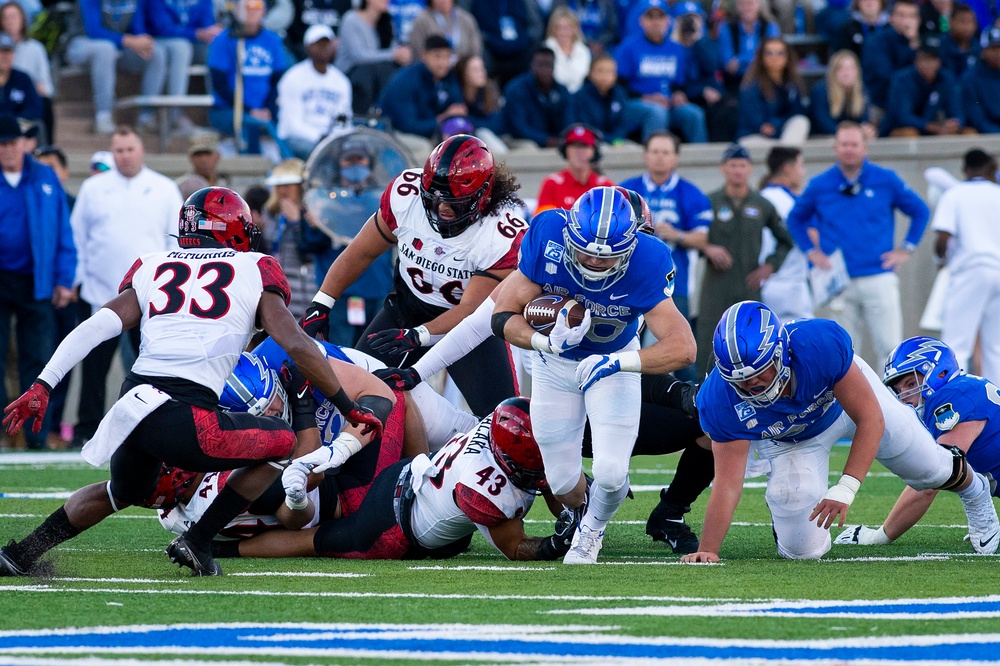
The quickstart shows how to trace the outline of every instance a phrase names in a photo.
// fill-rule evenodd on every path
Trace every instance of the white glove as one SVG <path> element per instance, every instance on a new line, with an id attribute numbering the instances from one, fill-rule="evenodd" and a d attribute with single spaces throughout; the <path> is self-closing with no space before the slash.
<path id="1" fill-rule="evenodd" d="M 308 506 L 307 491 L 307 479 L 310 472 L 307 466 L 298 462 L 292 462 L 285 469 L 282 474 L 282 484 L 286 494 L 285 503 L 291 510 L 299 510 L 304 509 Z"/>
<path id="2" fill-rule="evenodd" d="M 590 330 L 591 315 L 589 309 L 586 309 L 581 323 L 574 327 L 569 327 L 567 319 L 570 307 L 565 306 L 559 312 L 552 330 L 547 338 L 538 332 L 532 336 L 532 347 L 540 351 L 556 354 L 561 354 L 579 345 Z"/>
<path id="3" fill-rule="evenodd" d="M 321 447 L 310 453 L 293 460 L 292 464 L 301 464 L 314 473 L 319 473 L 331 469 L 339 467 L 362 448 L 360 441 L 350 433 L 342 432 L 330 445 Z"/>
<path id="4" fill-rule="evenodd" d="M 862 525 L 848 525 L 843 532 L 840 533 L 834 542 L 835 544 L 860 545 L 864 546 L 871 545 L 886 545 L 892 543 L 892 540 L 887 537 L 882 526 L 875 530 Z"/>

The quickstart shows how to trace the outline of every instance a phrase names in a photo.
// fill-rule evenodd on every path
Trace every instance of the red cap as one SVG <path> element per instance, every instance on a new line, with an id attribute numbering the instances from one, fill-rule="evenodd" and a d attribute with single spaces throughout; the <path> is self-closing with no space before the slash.
<path id="1" fill-rule="evenodd" d="M 577 126 L 568 133 L 565 138 L 565 145 L 576 143 L 592 147 L 596 146 L 597 138 L 593 131 L 583 126 Z"/>

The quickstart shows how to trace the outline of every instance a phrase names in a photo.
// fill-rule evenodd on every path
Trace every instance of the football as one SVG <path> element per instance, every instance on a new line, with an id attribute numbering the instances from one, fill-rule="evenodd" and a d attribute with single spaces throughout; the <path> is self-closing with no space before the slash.
<path id="1" fill-rule="evenodd" d="M 525 307 L 523 315 L 527 321 L 535 330 L 546 334 L 550 332 L 556 321 L 559 311 L 569 304 L 569 312 L 566 321 L 571 328 L 577 326 L 582 322 L 585 311 L 584 306 L 568 296 L 547 293 L 533 299 Z"/>

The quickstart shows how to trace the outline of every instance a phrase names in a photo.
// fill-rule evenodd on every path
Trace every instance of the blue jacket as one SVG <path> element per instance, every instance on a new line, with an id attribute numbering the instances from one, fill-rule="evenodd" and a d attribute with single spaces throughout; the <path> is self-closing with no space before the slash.
<path id="1" fill-rule="evenodd" d="M 484 45 L 492 54 L 509 56 L 522 53 L 532 47 L 533 39 L 529 31 L 529 18 L 526 0 L 474 0 L 470 11 L 476 20 L 482 35 Z M 505 39 L 501 26 L 501 19 L 508 15 L 513 21 L 515 32 L 512 39 Z"/>
<path id="2" fill-rule="evenodd" d="M 69 219 L 69 206 L 66 195 L 58 178 L 52 169 L 25 155 L 22 179 L 16 191 L 23 193 L 26 203 L 29 236 L 33 265 L 34 289 L 33 300 L 50 300 L 56 285 L 69 288 L 73 286 L 77 265 L 77 254 Z"/>
<path id="3" fill-rule="evenodd" d="M 538 88 L 533 74 L 528 72 L 512 79 L 505 88 L 504 97 L 508 101 L 503 108 L 503 117 L 506 130 L 516 138 L 532 140 L 540 146 L 544 147 L 549 137 L 558 136 L 567 125 L 570 94 L 562 84 L 555 83 L 547 95 Z"/>
<path id="4" fill-rule="evenodd" d="M 979 42 L 973 37 L 969 50 L 963 51 L 947 33 L 941 36 L 940 53 L 943 67 L 952 73 L 957 81 L 960 81 L 965 72 L 973 68 L 978 61 L 982 48 Z"/>
<path id="5" fill-rule="evenodd" d="M 686 64 L 683 78 L 685 94 L 692 100 L 702 99 L 705 88 L 713 88 L 721 93 L 723 89 L 719 72 L 722 68 L 721 61 L 719 56 L 717 44 L 708 38 L 703 38 L 690 47 L 684 47 L 686 58 Z"/>
<path id="6" fill-rule="evenodd" d="M 109 3 L 109 11 L 105 14 L 104 7 L 104 0 L 79 0 L 79 7 L 86 35 L 92 39 L 103 39 L 111 41 L 118 47 L 122 48 L 122 37 L 126 34 L 146 34 L 145 0 L 123 0 L 113 3 Z"/>
<path id="7" fill-rule="evenodd" d="M 643 32 L 631 36 L 622 41 L 614 54 L 618 64 L 619 80 L 636 96 L 657 93 L 661 93 L 669 96 L 673 91 L 681 89 L 687 67 L 685 49 L 678 44 L 667 39 L 658 45 L 648 40 Z"/>
<path id="8" fill-rule="evenodd" d="M 806 110 L 800 90 L 793 84 L 785 84 L 776 87 L 773 99 L 766 99 L 758 81 L 740 89 L 739 104 L 739 118 L 737 138 L 760 133 L 761 126 L 765 123 L 769 123 L 775 127 L 776 135 L 780 135 L 787 120 L 796 115 L 805 114 Z"/>
<path id="9" fill-rule="evenodd" d="M 873 103 L 882 109 L 886 106 L 891 78 L 894 73 L 913 64 L 916 51 L 910 45 L 908 39 L 887 25 L 875 33 L 865 44 L 862 59 L 863 80 Z"/>
<path id="10" fill-rule="evenodd" d="M 243 72 L 243 90 L 245 109 L 268 109 L 276 116 L 277 82 L 288 67 L 285 48 L 280 37 L 272 31 L 262 29 L 257 35 L 246 38 Z M 209 46 L 207 60 L 210 71 L 215 108 L 233 108 L 235 83 L 237 39 L 233 37 L 228 28 L 214 38 Z"/>
<path id="11" fill-rule="evenodd" d="M 966 117 L 966 124 L 981 133 L 1000 133 L 1000 70 L 994 69 L 980 61 L 964 75 L 961 83 L 962 101 Z"/>
<path id="12" fill-rule="evenodd" d="M 214 25 L 215 21 L 213 0 L 146 0 L 147 4 L 146 17 L 148 34 L 157 37 L 182 37 L 192 41 L 196 40 L 196 30 Z"/>
<path id="13" fill-rule="evenodd" d="M 912 219 L 904 242 L 915 245 L 919 243 L 929 219 L 929 209 L 920 197 L 893 171 L 865 161 L 857 181 L 853 184 L 847 181 L 839 167 L 835 165 L 812 179 L 786 219 L 790 234 L 804 253 L 815 249 L 807 233 L 809 227 L 819 228 L 822 249 L 827 255 L 840 247 L 850 277 L 855 278 L 891 272 L 882 268 L 881 255 L 894 248 L 895 210 L 899 210 Z"/>
<path id="14" fill-rule="evenodd" d="M 625 105 L 628 100 L 627 91 L 620 85 L 615 85 L 606 96 L 602 96 L 592 82 L 588 79 L 578 91 L 572 95 L 569 108 L 568 123 L 579 122 L 585 123 L 603 132 L 604 140 L 610 143 L 623 138 L 629 128 L 624 125 L 622 119 Z"/>
<path id="15" fill-rule="evenodd" d="M 746 72 L 753 58 L 762 38 L 780 37 L 781 31 L 778 25 L 773 22 L 762 23 L 758 21 L 751 33 L 746 33 L 739 21 L 729 21 L 720 25 L 717 40 L 720 64 L 724 68 L 727 63 L 735 57 L 740 65 L 735 78 L 724 69 L 724 75 L 728 80 L 741 79 Z"/>
<path id="16" fill-rule="evenodd" d="M 43 109 L 42 101 L 33 82 L 28 74 L 18 69 L 12 69 L 7 82 L 0 90 L 0 113 L 10 114 L 16 117 L 34 120 L 41 120 Z"/>
<path id="17" fill-rule="evenodd" d="M 420 135 L 430 139 L 437 127 L 437 116 L 450 105 L 463 103 L 463 96 L 457 79 L 454 73 L 449 73 L 443 80 L 435 81 L 433 75 L 423 62 L 416 62 L 395 72 L 382 90 L 379 105 L 386 116 L 392 121 L 394 129 L 404 133 Z"/>
<path id="18" fill-rule="evenodd" d="M 810 108 L 812 120 L 812 135 L 834 135 L 837 126 L 840 122 L 848 120 L 860 123 L 869 122 L 870 114 L 870 107 L 867 95 L 865 95 L 865 101 L 861 115 L 856 117 L 850 114 L 845 107 L 837 117 L 831 115 L 828 90 L 825 78 L 816 83 L 811 92 L 810 99 Z"/>
<path id="19" fill-rule="evenodd" d="M 884 121 L 880 132 L 885 135 L 897 128 L 912 127 L 923 132 L 929 122 L 946 119 L 957 119 L 961 124 L 964 120 L 959 91 L 955 79 L 949 72 L 942 68 L 934 82 L 928 83 L 920 76 L 915 67 L 909 67 L 893 75 Z"/>

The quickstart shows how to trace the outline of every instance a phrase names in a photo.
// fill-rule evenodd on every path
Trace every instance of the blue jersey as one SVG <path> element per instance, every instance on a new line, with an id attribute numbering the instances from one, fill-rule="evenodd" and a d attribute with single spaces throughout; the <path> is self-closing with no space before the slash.
<path id="1" fill-rule="evenodd" d="M 668 248 L 657 239 L 644 234 L 638 234 L 638 242 L 623 277 L 603 291 L 582 288 L 575 282 L 564 262 L 565 249 L 563 231 L 570 212 L 553 208 L 534 217 L 522 241 L 518 269 L 529 279 L 542 286 L 544 292 L 571 296 L 591 311 L 591 330 L 580 345 L 562 354 L 566 358 L 580 360 L 592 354 L 605 354 L 621 350 L 636 337 L 639 317 L 673 294 L 674 282 L 674 269 Z"/>
<path id="2" fill-rule="evenodd" d="M 792 394 L 766 407 L 755 407 L 742 399 L 731 385 L 722 378 L 717 369 L 713 369 L 697 394 L 696 402 L 699 409 L 701 427 L 714 441 L 723 442 L 738 440 L 774 440 L 794 443 L 815 437 L 833 425 L 843 411 L 833 394 L 833 388 L 847 373 L 853 362 L 854 354 L 851 338 L 844 329 L 832 321 L 820 319 L 793 320 L 785 325 L 789 340 Z"/>
<path id="3" fill-rule="evenodd" d="M 926 399 L 922 420 L 935 439 L 954 428 L 959 423 L 965 421 L 986 421 L 983 430 L 973 442 L 967 454 L 968 461 L 977 472 L 993 474 L 994 478 L 1000 478 L 1000 388 L 986 379 L 972 375 L 961 375 L 948 382 Z"/>

